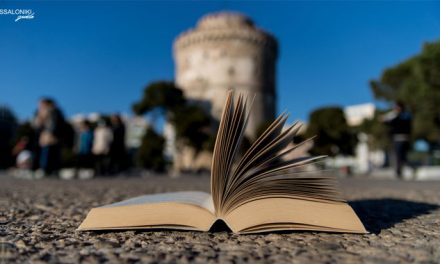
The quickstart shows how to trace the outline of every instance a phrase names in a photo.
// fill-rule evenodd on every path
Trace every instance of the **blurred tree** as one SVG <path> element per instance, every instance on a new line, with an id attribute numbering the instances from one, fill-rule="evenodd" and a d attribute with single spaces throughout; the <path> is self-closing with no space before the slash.
<path id="1" fill-rule="evenodd" d="M 177 109 L 184 105 L 186 101 L 181 90 L 177 88 L 173 82 L 161 81 L 150 83 L 145 89 L 143 96 L 141 100 L 133 105 L 132 109 L 136 114 L 141 115 L 151 111 L 159 111 L 163 114 L 167 114 L 167 112 L 172 111 Z"/>
<path id="2" fill-rule="evenodd" d="M 183 143 L 187 144 L 193 147 L 194 149 L 199 150 L 209 148 L 204 144 L 208 144 L 209 139 L 210 119 L 203 109 L 195 105 L 183 105 L 178 108 L 174 108 L 178 111 L 172 111 L 169 121 L 174 125 L 176 132 L 177 138 L 183 139 Z"/>
<path id="3" fill-rule="evenodd" d="M 14 164 L 14 161 L 12 155 L 12 150 L 16 127 L 17 127 L 17 120 L 12 110 L 5 106 L 0 106 L 0 169 L 6 168 Z"/>
<path id="4" fill-rule="evenodd" d="M 165 140 L 162 136 L 157 133 L 150 126 L 146 131 L 143 137 L 142 142 L 137 154 L 137 161 L 139 166 L 148 169 L 161 172 L 165 170 L 166 163 L 165 159 L 163 155 L 163 151 L 165 146 Z"/>
<path id="5" fill-rule="evenodd" d="M 426 140 L 432 149 L 440 140 L 440 109 L 438 106 L 440 103 L 440 41 L 425 44 L 421 53 L 391 68 L 385 70 L 380 79 L 371 81 L 370 85 L 374 95 L 378 99 L 390 102 L 402 101 L 413 114 L 413 138 Z"/>
<path id="6" fill-rule="evenodd" d="M 196 105 L 189 104 L 185 98 L 182 91 L 172 82 L 161 81 L 152 83 L 145 88 L 143 96 L 141 100 L 133 105 L 133 110 L 136 114 L 141 115 L 149 113 L 160 114 L 175 127 L 177 140 L 192 147 L 197 151 L 211 148 L 212 142 L 210 131 L 211 118 L 203 109 Z"/>
<path id="7" fill-rule="evenodd" d="M 309 122 L 306 133 L 307 137 L 317 136 L 314 141 L 314 145 L 311 151 L 312 155 L 325 155 L 334 156 L 339 154 L 348 155 L 352 155 L 354 152 L 354 148 L 357 142 L 356 135 L 347 124 L 343 110 L 339 107 L 324 107 L 313 111 L 310 115 Z"/>

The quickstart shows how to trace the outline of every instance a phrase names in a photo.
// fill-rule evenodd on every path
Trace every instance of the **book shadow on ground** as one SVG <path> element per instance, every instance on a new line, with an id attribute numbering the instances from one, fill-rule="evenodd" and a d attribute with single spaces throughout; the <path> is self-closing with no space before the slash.
<path id="1" fill-rule="evenodd" d="M 428 214 L 432 211 L 438 209 L 440 206 L 433 204 L 397 199 L 386 198 L 382 199 L 372 199 L 352 201 L 348 202 L 359 217 L 367 230 L 372 233 L 378 234 L 383 230 L 393 227 L 396 224 L 408 219 L 414 218 L 421 215 Z"/>

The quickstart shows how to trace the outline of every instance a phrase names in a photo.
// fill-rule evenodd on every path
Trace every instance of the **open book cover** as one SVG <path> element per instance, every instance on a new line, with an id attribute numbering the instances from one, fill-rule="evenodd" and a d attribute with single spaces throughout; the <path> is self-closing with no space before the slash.
<path id="1" fill-rule="evenodd" d="M 336 179 L 326 176 L 311 176 L 304 172 L 304 167 L 323 157 L 304 157 L 292 159 L 286 157 L 302 144 L 290 145 L 300 126 L 295 124 L 283 130 L 288 115 L 283 114 L 274 121 L 243 155 L 238 156 L 239 149 L 249 117 L 248 100 L 240 94 L 236 99 L 230 91 L 222 115 L 214 148 L 211 172 L 211 194 L 200 192 L 180 192 L 146 195 L 92 209 L 77 230 L 147 229 L 171 229 L 209 231 L 217 221 L 223 221 L 234 233 L 252 233 L 289 230 L 305 230 L 354 233 L 366 233 L 365 228 L 353 210 L 341 196 L 336 187 Z"/>

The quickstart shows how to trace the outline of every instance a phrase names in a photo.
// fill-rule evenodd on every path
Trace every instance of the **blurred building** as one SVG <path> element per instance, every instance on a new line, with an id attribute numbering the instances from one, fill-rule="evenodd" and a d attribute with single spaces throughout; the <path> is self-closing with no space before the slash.
<path id="1" fill-rule="evenodd" d="M 375 112 L 376 108 L 374 104 L 372 103 L 363 103 L 365 104 L 360 104 L 348 106 L 344 108 L 344 112 L 347 122 L 349 126 L 356 126 L 361 124 L 364 120 L 369 119 L 373 119 L 374 117 Z"/>
<path id="2" fill-rule="evenodd" d="M 355 173 L 365 174 L 370 172 L 374 169 L 382 166 L 385 160 L 385 153 L 381 150 L 371 150 L 368 143 L 369 140 L 368 135 L 360 132 L 357 136 L 358 138 L 358 143 L 355 149 L 355 155 L 352 157 L 340 157 L 335 159 L 333 165 L 340 166 L 350 166 Z M 375 114 L 376 108 L 373 103 L 365 103 L 345 107 L 344 110 L 345 117 L 349 126 L 354 127 L 362 124 L 364 120 L 373 119 Z"/>
<path id="3" fill-rule="evenodd" d="M 183 90 L 186 98 L 192 102 L 202 106 L 215 119 L 219 122 L 229 89 L 247 95 L 251 98 L 255 97 L 247 128 L 245 132 L 246 136 L 253 138 L 259 127 L 274 119 L 276 111 L 276 63 L 278 55 L 278 45 L 276 40 L 272 35 L 257 27 L 250 18 L 238 13 L 226 12 L 207 14 L 199 20 L 195 28 L 188 30 L 177 37 L 174 43 L 175 79 L 177 86 Z M 167 140 L 167 156 L 172 159 L 175 171 L 190 170 L 209 170 L 211 163 L 211 153 L 204 152 L 198 153 L 188 147 L 182 146 L 176 147 L 175 136 L 173 129 L 168 127 L 164 133 Z"/>
<path id="4" fill-rule="evenodd" d="M 184 91 L 186 97 L 204 106 L 216 119 L 220 118 L 228 90 L 230 89 L 256 97 L 254 102 L 246 134 L 253 137 L 259 126 L 274 118 L 276 110 L 276 62 L 278 54 L 278 45 L 276 39 L 270 34 L 255 26 L 251 19 L 241 14 L 228 12 L 220 12 L 206 15 L 199 20 L 196 27 L 185 32 L 178 36 L 174 43 L 175 75 L 176 84 Z"/>

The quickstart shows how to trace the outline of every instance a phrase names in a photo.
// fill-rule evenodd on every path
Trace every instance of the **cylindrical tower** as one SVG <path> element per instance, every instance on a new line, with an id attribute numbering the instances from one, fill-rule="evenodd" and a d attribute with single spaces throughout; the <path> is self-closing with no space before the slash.
<path id="1" fill-rule="evenodd" d="M 256 95 L 246 134 L 253 137 L 257 128 L 262 124 L 274 118 L 276 107 L 275 72 L 278 47 L 276 39 L 270 34 L 256 27 L 251 19 L 238 13 L 222 12 L 221 13 L 209 14 L 201 18 L 195 28 L 185 32 L 178 36 L 174 44 L 174 56 L 176 65 L 175 72 L 175 80 L 177 85 L 183 89 L 186 97 L 204 106 L 216 119 L 220 118 L 228 89 L 251 95 Z"/>

